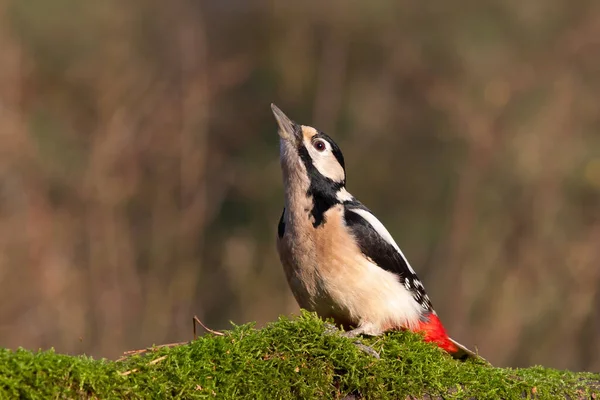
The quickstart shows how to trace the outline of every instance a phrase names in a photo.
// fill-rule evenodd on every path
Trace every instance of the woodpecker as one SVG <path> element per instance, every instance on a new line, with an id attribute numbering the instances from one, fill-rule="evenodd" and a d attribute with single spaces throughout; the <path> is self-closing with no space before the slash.
<path id="1" fill-rule="evenodd" d="M 372 212 L 347 191 L 344 157 L 338 145 L 326 134 L 312 127 L 297 124 L 290 119 L 275 105 L 270 104 L 278 126 L 278 133 L 280 137 L 280 158 L 285 194 L 285 205 L 278 225 L 277 250 L 289 285 L 300 307 L 315 312 L 323 318 L 331 318 L 338 325 L 350 330 L 343 334 L 349 338 L 361 335 L 378 336 L 385 332 L 404 329 L 423 333 L 425 341 L 434 343 L 457 359 L 476 358 L 474 353 L 448 336 L 419 278 L 388 231 Z"/>

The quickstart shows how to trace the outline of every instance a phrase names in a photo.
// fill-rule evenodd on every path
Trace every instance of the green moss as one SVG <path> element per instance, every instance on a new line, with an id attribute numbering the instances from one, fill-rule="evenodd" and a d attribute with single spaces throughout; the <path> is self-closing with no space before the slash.
<path id="1" fill-rule="evenodd" d="M 224 336 L 207 335 L 187 345 L 160 349 L 119 362 L 61 355 L 50 351 L 33 353 L 25 350 L 0 350 L 0 398 L 27 398 L 34 399 L 57 398 L 251 398 L 286 399 L 309 398 L 343 398 L 346 394 L 359 393 L 367 399 L 404 398 L 408 395 L 419 396 L 427 395 L 448 398 L 489 398 L 520 399 L 534 396 L 540 399 L 569 398 L 590 398 L 593 390 L 599 395 L 600 375 L 560 371 L 539 367 L 520 369 L 493 368 L 482 361 L 457 362 L 434 346 L 424 343 L 419 336 L 406 332 L 393 333 L 379 338 L 367 338 L 362 341 L 380 352 L 381 360 L 370 357 L 354 346 L 351 340 L 335 335 L 324 334 L 325 324 L 312 314 L 304 313 L 297 319 L 283 318 L 261 330 L 256 330 L 250 325 L 238 326 Z"/>

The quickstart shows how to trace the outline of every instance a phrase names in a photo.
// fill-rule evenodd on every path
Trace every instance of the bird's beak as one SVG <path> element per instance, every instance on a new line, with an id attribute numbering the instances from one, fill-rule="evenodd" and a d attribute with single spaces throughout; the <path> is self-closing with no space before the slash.
<path id="1" fill-rule="evenodd" d="M 278 133 L 281 138 L 297 143 L 301 140 L 302 132 L 301 127 L 288 118 L 276 105 L 272 103 L 271 108 L 279 127 Z"/>

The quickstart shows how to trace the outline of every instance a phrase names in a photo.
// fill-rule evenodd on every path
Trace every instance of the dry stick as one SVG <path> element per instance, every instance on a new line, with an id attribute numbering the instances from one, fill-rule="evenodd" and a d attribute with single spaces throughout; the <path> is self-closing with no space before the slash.
<path id="1" fill-rule="evenodd" d="M 167 355 L 164 355 L 148 363 L 148 365 L 152 365 L 156 364 L 161 361 L 167 358 Z"/>
<path id="2" fill-rule="evenodd" d="M 196 340 L 198 336 L 197 335 L 196 322 L 197 318 L 195 315 L 192 319 L 193 331 L 193 340 Z"/>
<path id="3" fill-rule="evenodd" d="M 156 364 L 161 361 L 167 358 L 167 355 L 164 355 L 148 363 L 148 365 L 152 365 Z M 137 367 L 136 369 L 135 367 L 134 369 L 123 372 L 119 372 L 120 375 L 125 376 L 138 371 Z"/>
<path id="4" fill-rule="evenodd" d="M 178 342 L 174 343 L 165 344 L 149 347 L 142 349 L 125 351 L 122 356 L 116 361 L 122 361 L 128 358 L 133 355 L 138 355 L 143 354 L 150 351 L 156 351 L 160 349 L 165 348 L 175 347 L 181 345 L 188 344 L 191 342 Z M 204 329 L 208 332 L 218 336 L 223 336 L 224 333 L 210 329 L 195 315 L 193 318 L 193 334 L 194 340 L 197 339 L 197 331 L 196 324 L 200 325 Z M 131 373 L 131 371 L 128 372 Z"/>
<path id="5" fill-rule="evenodd" d="M 134 355 L 138 355 L 143 354 L 147 352 L 153 351 L 157 351 L 163 348 L 167 348 L 179 346 L 180 345 L 188 344 L 191 342 L 178 342 L 176 343 L 172 343 L 159 345 L 151 347 L 148 347 L 144 349 L 132 350 L 126 351 L 124 352 L 122 357 L 121 357 L 116 361 L 122 361 Z"/>
<path id="6" fill-rule="evenodd" d="M 162 348 L 166 348 L 175 347 L 180 345 L 189 344 L 189 342 L 175 342 L 177 343 L 173 343 L 158 345 L 150 347 L 144 349 L 136 350 L 125 351 L 124 354 L 127 355 L 131 355 L 145 352 L 150 351 L 156 351 Z"/>
<path id="7" fill-rule="evenodd" d="M 196 339 L 196 323 L 197 323 L 204 329 L 210 333 L 211 333 L 218 336 L 222 336 L 226 335 L 222 332 L 216 331 L 209 328 L 205 325 L 202 322 L 197 316 L 193 316 L 194 335 L 194 339 Z"/>
<path id="8" fill-rule="evenodd" d="M 122 376 L 126 376 L 130 374 L 138 371 L 138 369 L 131 369 L 133 370 L 129 370 L 124 372 L 120 372 L 118 373 Z"/>

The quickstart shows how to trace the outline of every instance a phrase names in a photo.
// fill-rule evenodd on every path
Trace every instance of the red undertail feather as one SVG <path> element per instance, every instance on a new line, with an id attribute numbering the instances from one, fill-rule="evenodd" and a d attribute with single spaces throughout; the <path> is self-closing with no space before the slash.
<path id="1" fill-rule="evenodd" d="M 427 320 L 424 321 L 420 321 L 417 331 L 424 333 L 426 343 L 427 342 L 431 342 L 437 344 L 439 347 L 452 354 L 458 351 L 458 347 L 451 341 L 437 315 L 432 313 L 427 316 Z"/>
<path id="2" fill-rule="evenodd" d="M 477 358 L 477 355 L 462 345 L 450 338 L 448 336 L 441 322 L 436 314 L 430 313 L 425 321 L 420 321 L 419 326 L 416 331 L 424 333 L 425 341 L 434 343 L 444 350 L 451 354 L 455 358 L 460 359 L 473 358 Z"/>

